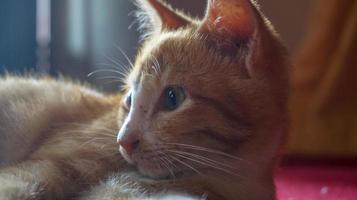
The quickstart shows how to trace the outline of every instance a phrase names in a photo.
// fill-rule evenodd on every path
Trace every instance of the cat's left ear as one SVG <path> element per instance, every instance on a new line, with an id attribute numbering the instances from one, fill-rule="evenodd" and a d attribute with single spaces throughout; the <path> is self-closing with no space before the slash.
<path id="1" fill-rule="evenodd" d="M 137 14 L 139 14 L 138 18 L 143 23 L 140 25 L 152 32 L 159 32 L 165 30 L 175 30 L 188 25 L 191 23 L 190 19 L 179 12 L 173 9 L 167 4 L 160 0 L 136 0 L 138 7 L 142 10 Z"/>

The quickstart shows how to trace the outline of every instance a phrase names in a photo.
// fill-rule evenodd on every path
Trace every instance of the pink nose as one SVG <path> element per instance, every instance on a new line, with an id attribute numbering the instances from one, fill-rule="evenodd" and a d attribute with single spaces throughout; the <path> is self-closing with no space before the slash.
<path id="1" fill-rule="evenodd" d="M 124 149 L 129 156 L 132 155 L 133 151 L 138 148 L 140 141 L 133 133 L 132 135 L 128 135 L 122 138 L 118 139 L 118 142 L 120 146 Z"/>

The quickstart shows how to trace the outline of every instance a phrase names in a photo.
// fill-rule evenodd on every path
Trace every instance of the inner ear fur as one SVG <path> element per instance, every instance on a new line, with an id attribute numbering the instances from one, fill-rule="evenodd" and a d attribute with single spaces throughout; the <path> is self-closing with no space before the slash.
<path id="1" fill-rule="evenodd" d="M 161 0 L 137 0 L 137 5 L 141 11 L 139 17 L 143 19 L 140 21 L 145 21 L 144 27 L 154 32 L 159 32 L 165 30 L 175 30 L 188 25 L 192 23 L 189 17 L 180 12 L 175 10 L 169 5 Z"/>

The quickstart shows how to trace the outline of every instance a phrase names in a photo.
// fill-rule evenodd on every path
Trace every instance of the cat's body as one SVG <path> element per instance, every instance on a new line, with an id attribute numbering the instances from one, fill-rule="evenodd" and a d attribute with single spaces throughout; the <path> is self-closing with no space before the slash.
<path id="1" fill-rule="evenodd" d="M 0 79 L 0 122 L 1 126 L 0 131 L 1 140 L 0 145 L 0 156 L 1 164 L 4 168 L 0 170 L 0 199 L 8 199 L 3 196 L 22 187 L 25 195 L 26 190 L 31 190 L 33 186 L 46 187 L 47 192 L 43 194 L 49 199 L 60 199 L 79 190 L 83 187 L 98 182 L 100 178 L 118 169 L 120 160 L 116 152 L 115 133 L 118 129 L 118 102 L 121 97 L 106 97 L 99 93 L 79 85 L 63 81 L 56 81 L 48 79 L 37 79 L 31 78 L 25 79 L 9 77 Z M 35 191 L 26 193 L 35 195 Z"/>
<path id="2" fill-rule="evenodd" d="M 177 13 L 156 0 L 140 0 L 140 4 L 151 22 L 151 32 L 139 54 L 128 78 L 125 97 L 118 96 L 106 96 L 82 86 L 62 81 L 9 78 L 0 79 L 0 160 L 3 167 L 0 171 L 0 199 L 12 200 L 29 199 L 67 199 L 71 197 L 91 200 L 100 199 L 111 200 L 134 199 L 174 199 L 174 194 L 178 194 L 178 198 L 187 199 L 186 194 L 211 199 L 236 199 L 253 200 L 274 199 L 273 174 L 279 151 L 286 137 L 287 125 L 287 97 L 288 79 L 285 52 L 270 24 L 262 15 L 255 4 L 247 0 L 220 0 L 210 1 L 206 16 L 201 22 Z M 117 142 L 121 145 L 119 150 L 115 137 L 119 130 Z"/>

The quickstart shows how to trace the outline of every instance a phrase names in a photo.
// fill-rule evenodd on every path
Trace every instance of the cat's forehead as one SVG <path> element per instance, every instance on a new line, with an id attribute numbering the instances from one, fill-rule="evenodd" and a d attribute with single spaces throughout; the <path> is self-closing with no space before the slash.
<path id="1" fill-rule="evenodd" d="M 193 75 L 197 74 L 206 75 L 221 73 L 228 73 L 228 71 L 236 69 L 239 64 L 234 58 L 223 55 L 215 49 L 209 46 L 207 41 L 204 35 L 191 30 L 184 30 L 179 31 L 163 33 L 153 38 L 145 44 L 137 61 L 138 67 L 143 71 L 154 73 L 158 70 L 162 72 L 170 73 L 176 76 L 181 74 L 188 75 Z"/>
<path id="2" fill-rule="evenodd" d="M 195 60 L 199 59 L 200 55 L 206 54 L 208 49 L 205 47 L 204 42 L 202 37 L 196 33 L 191 31 L 185 31 L 181 30 L 183 31 L 165 32 L 153 37 L 146 43 L 142 49 L 141 55 L 139 59 L 142 61 L 141 65 L 146 64 L 143 62 L 151 61 L 155 58 L 159 60 L 163 63 L 172 62 L 182 62 Z"/>
<path id="3" fill-rule="evenodd" d="M 231 81 L 240 78 L 238 67 L 239 63 L 231 57 L 223 56 L 213 48 L 208 45 L 203 35 L 200 35 L 192 31 L 183 31 L 179 32 L 173 32 L 163 33 L 157 37 L 154 37 L 145 44 L 136 60 L 136 66 L 134 72 L 131 76 L 138 84 L 141 80 L 147 89 L 153 86 L 159 90 L 158 88 L 164 88 L 169 85 L 180 85 L 184 87 L 192 93 L 199 93 L 208 96 L 214 91 L 218 94 L 224 91 L 229 92 L 227 88 L 233 88 Z"/>

